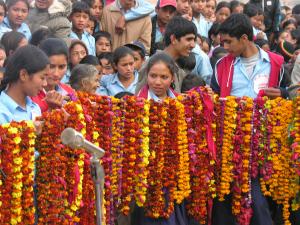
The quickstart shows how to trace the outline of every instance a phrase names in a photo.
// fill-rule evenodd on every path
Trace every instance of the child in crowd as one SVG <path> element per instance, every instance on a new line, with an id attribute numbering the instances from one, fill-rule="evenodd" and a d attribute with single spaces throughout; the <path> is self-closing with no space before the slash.
<path id="1" fill-rule="evenodd" d="M 115 73 L 116 71 L 113 66 L 113 53 L 109 52 L 104 52 L 106 53 L 101 53 L 98 57 L 99 63 L 102 67 L 102 75 L 107 75 Z"/>
<path id="2" fill-rule="evenodd" d="M 89 6 L 90 12 L 90 16 L 92 20 L 96 22 L 94 26 L 94 31 L 96 32 L 100 31 L 100 23 L 97 21 L 100 21 L 102 14 L 103 7 L 104 5 L 102 0 L 81 0 L 84 2 Z"/>
<path id="3" fill-rule="evenodd" d="M 67 70 L 68 62 L 68 49 L 66 44 L 63 40 L 56 38 L 49 38 L 41 43 L 40 47 L 45 53 L 48 56 L 50 64 L 50 68 L 47 75 L 46 79 L 47 83 L 43 91 L 42 89 L 37 96 L 32 98 L 34 102 L 38 104 L 43 112 L 57 108 L 59 108 L 68 101 L 74 99 L 75 93 L 73 89 L 67 85 L 60 83 L 63 77 Z"/>
<path id="4" fill-rule="evenodd" d="M 146 50 L 143 44 L 139 41 L 134 41 L 134 42 L 124 45 L 128 47 L 133 51 L 135 63 L 135 70 L 138 71 L 139 71 L 143 64 L 144 64 L 146 55 Z"/>
<path id="5" fill-rule="evenodd" d="M 13 29 L 7 28 L 7 27 L 3 22 L 4 19 L 7 13 L 7 9 L 6 5 L 4 1 L 0 0 L 0 39 L 1 39 L 4 33 L 9 32 Z"/>
<path id="6" fill-rule="evenodd" d="M 220 30 L 220 23 L 214 23 L 209 31 L 210 48 L 211 48 L 209 53 L 208 54 L 209 57 L 211 57 L 213 52 L 215 48 L 219 47 L 221 42 L 220 39 L 219 28 Z"/>
<path id="7" fill-rule="evenodd" d="M 134 54 L 132 50 L 125 46 L 123 46 L 116 49 L 113 54 L 113 65 L 117 72 L 113 74 L 102 76 L 101 81 L 101 85 L 97 92 L 97 93 L 102 95 L 113 96 L 118 93 L 123 91 L 127 91 L 133 93 L 135 92 L 136 85 L 138 80 L 138 72 L 134 70 Z"/>
<path id="8" fill-rule="evenodd" d="M 207 85 L 206 84 L 204 80 L 196 74 L 191 73 L 187 75 L 183 80 L 181 89 L 181 93 L 186 93 L 192 89 L 196 87 L 203 86 Z"/>
<path id="9" fill-rule="evenodd" d="M 27 0 L 11 0 L 7 1 L 7 15 L 4 19 L 2 24 L 8 28 L 21 33 L 25 36 L 28 41 L 31 39 L 31 32 L 28 26 L 24 21 L 25 21 L 28 15 L 29 8 L 29 4 Z"/>
<path id="10" fill-rule="evenodd" d="M 85 29 L 89 34 L 93 36 L 94 34 L 95 27 L 97 23 L 96 19 L 95 21 L 92 17 L 90 17 L 87 23 L 87 25 Z"/>
<path id="11" fill-rule="evenodd" d="M 5 62 L 6 58 L 6 54 L 4 46 L 1 44 L 0 45 L 0 67 L 4 67 Z"/>
<path id="12" fill-rule="evenodd" d="M 231 14 L 236 13 L 243 13 L 244 4 L 237 0 L 234 0 L 230 2 L 230 4 Z"/>
<path id="13" fill-rule="evenodd" d="M 201 40 L 198 42 L 198 43 L 201 49 L 201 50 L 207 54 L 210 52 L 210 48 L 211 44 L 209 39 L 203 36 L 198 37 L 196 38 Z"/>
<path id="14" fill-rule="evenodd" d="M 255 5 L 250 3 L 249 3 L 244 6 L 244 10 L 243 13 L 249 17 L 252 24 L 253 28 L 254 37 L 257 39 L 263 39 L 268 40 L 267 37 L 267 36 L 261 29 L 264 25 L 264 18 L 263 11 Z"/>
<path id="15" fill-rule="evenodd" d="M 73 89 L 77 91 L 87 92 L 88 93 L 95 94 L 97 89 L 99 88 L 100 78 L 98 70 L 93 65 L 83 64 L 78 64 L 78 65 L 74 67 L 71 73 L 70 80 L 70 84 Z"/>
<path id="16" fill-rule="evenodd" d="M 292 18 L 293 19 L 286 20 L 282 25 L 282 29 L 287 32 L 290 32 L 297 29 L 298 25 L 298 24 L 296 20 Z"/>
<path id="17" fill-rule="evenodd" d="M 222 1 L 218 3 L 216 9 L 215 16 L 216 14 L 216 21 L 214 22 L 222 23 L 230 16 L 231 12 L 230 4 L 228 2 Z"/>
<path id="18" fill-rule="evenodd" d="M 192 21 L 195 25 L 197 28 L 197 33 L 202 36 L 207 37 L 208 37 L 208 32 L 211 26 L 211 23 L 204 17 L 206 2 L 206 0 L 192 0 L 191 3 L 191 5 L 193 13 L 193 17 Z"/>
<path id="19" fill-rule="evenodd" d="M 217 3 L 216 0 L 206 0 L 205 13 L 205 15 L 206 19 L 212 23 L 215 22 L 216 18 L 215 15 L 215 11 Z"/>
<path id="20" fill-rule="evenodd" d="M 96 56 L 88 55 L 84 57 L 80 62 L 80 64 L 84 64 L 93 65 L 98 71 L 99 75 L 102 75 L 102 67 L 99 62 L 98 58 Z"/>
<path id="21" fill-rule="evenodd" d="M 107 52 L 111 52 L 112 50 L 112 41 L 111 34 L 105 31 L 100 31 L 95 34 L 96 48 L 96 55 L 98 56 L 102 53 Z"/>
<path id="22" fill-rule="evenodd" d="M 3 35 L 1 40 L 1 44 L 4 46 L 6 55 L 8 57 L 14 53 L 17 49 L 28 44 L 28 42 L 25 36 L 21 33 L 14 31 L 10 31 L 12 32 L 8 32 Z"/>
<path id="23" fill-rule="evenodd" d="M 39 29 L 32 33 L 32 36 L 30 40 L 30 44 L 37 46 L 39 46 L 41 42 L 49 38 L 54 37 L 54 36 L 51 31 L 47 28 L 45 27 L 43 27 Z"/>
<path id="24" fill-rule="evenodd" d="M 72 39 L 78 39 L 84 42 L 88 50 L 88 54 L 92 55 L 96 55 L 95 38 L 88 33 L 85 29 L 87 26 L 88 21 L 90 17 L 90 10 L 88 6 L 85 2 L 74 2 L 72 6 L 72 11 L 70 16 L 70 20 L 72 23 L 72 30 L 69 37 Z"/>
<path id="25" fill-rule="evenodd" d="M 41 110 L 39 106 L 33 102 L 30 98 L 36 96 L 47 84 L 46 78 L 49 67 L 49 61 L 47 56 L 41 50 L 34 46 L 28 45 L 17 50 L 8 60 L 4 77 L 0 86 L 0 124 L 8 123 L 12 121 L 35 120 L 36 117 L 41 115 Z"/>

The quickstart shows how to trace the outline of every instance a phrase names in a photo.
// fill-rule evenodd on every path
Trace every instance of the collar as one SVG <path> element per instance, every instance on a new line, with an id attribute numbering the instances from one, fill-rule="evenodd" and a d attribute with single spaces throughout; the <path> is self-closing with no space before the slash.
<path id="1" fill-rule="evenodd" d="M 263 60 L 263 61 L 270 62 L 270 59 L 268 53 L 262 49 L 258 46 L 255 46 L 258 48 L 259 52 L 259 58 Z M 238 58 L 237 56 L 234 62 L 234 65 L 238 63 L 241 59 L 240 55 Z"/>
<path id="2" fill-rule="evenodd" d="M 17 108 L 24 110 L 22 111 L 27 111 L 27 107 L 32 107 L 34 104 L 32 100 L 31 101 L 30 97 L 26 96 L 26 109 L 25 109 L 16 103 L 14 99 L 13 99 L 8 95 L 6 93 L 4 89 L 3 91 L 2 91 L 0 96 L 2 97 L 2 102 L 6 103 L 10 103 L 9 104 L 5 104 L 8 109 L 10 112 L 14 112 Z"/>
<path id="3" fill-rule="evenodd" d="M 162 102 L 162 100 L 157 96 L 156 96 L 154 92 L 151 92 L 153 91 L 149 89 L 148 92 L 148 100 L 152 99 L 156 102 Z M 173 92 L 169 89 L 168 88 L 167 95 L 168 97 L 172 98 L 176 98 L 176 97 Z"/>
<path id="4" fill-rule="evenodd" d="M 115 73 L 114 78 L 113 78 L 111 83 L 114 84 L 118 83 L 118 84 L 123 86 L 120 80 L 119 81 L 118 73 Z M 138 79 L 138 73 L 135 69 L 134 74 L 134 79 L 133 83 L 137 83 Z"/>
<path id="5" fill-rule="evenodd" d="M 7 17 L 5 17 L 3 21 L 3 25 L 4 23 L 8 28 L 12 29 L 11 28 L 9 21 Z"/>

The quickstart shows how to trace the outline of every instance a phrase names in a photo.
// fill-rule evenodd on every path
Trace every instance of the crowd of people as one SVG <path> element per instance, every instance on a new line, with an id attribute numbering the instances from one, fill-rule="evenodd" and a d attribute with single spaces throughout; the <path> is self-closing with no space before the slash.
<path id="1" fill-rule="evenodd" d="M 158 0 L 157 4 L 153 5 L 145 0 L 117 0 L 113 1 L 91 0 L 74 1 L 64 0 L 0 0 L 0 124 L 8 123 L 12 121 L 33 120 L 43 112 L 61 108 L 66 102 L 76 100 L 76 91 L 121 98 L 127 95 L 134 95 L 159 102 L 168 97 L 173 98 L 198 86 L 206 86 L 211 93 L 218 93 L 222 98 L 230 95 L 239 97 L 246 96 L 253 98 L 260 94 L 272 97 L 294 98 L 300 85 L 300 4 L 292 8 L 282 5 L 279 0 L 249 0 L 248 4 L 239 1 L 193 0 Z M 253 209 L 254 213 L 251 225 L 263 225 L 282 224 L 279 215 L 280 207 L 269 202 L 261 193 L 258 180 L 253 180 L 252 185 Z M 196 224 L 192 219 L 188 218 L 182 205 L 176 205 L 175 211 L 169 219 L 151 219 L 144 216 L 142 209 L 135 209 L 131 223 L 136 225 L 161 224 L 177 225 Z M 212 217 L 212 225 L 232 225 L 237 224 L 231 212 L 230 197 L 223 202 L 214 202 Z M 291 214 L 291 223 L 300 224 L 299 212 Z M 128 224 L 129 218 L 123 220 L 120 225 Z"/>

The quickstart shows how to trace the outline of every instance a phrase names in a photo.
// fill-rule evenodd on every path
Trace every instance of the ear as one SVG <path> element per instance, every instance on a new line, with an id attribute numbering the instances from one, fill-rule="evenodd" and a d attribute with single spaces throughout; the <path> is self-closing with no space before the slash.
<path id="1" fill-rule="evenodd" d="M 82 79 L 81 81 L 81 85 L 84 89 L 88 84 L 88 80 L 86 79 Z"/>
<path id="2" fill-rule="evenodd" d="M 249 39 L 248 35 L 244 34 L 243 34 L 240 39 L 240 40 L 245 41 L 249 41 Z"/>
<path id="3" fill-rule="evenodd" d="M 25 69 L 21 69 L 19 73 L 19 78 L 22 82 L 27 81 L 29 77 L 28 73 Z"/>
<path id="4" fill-rule="evenodd" d="M 178 41 L 177 40 L 174 34 L 173 33 L 170 37 L 171 43 L 174 44 Z"/>

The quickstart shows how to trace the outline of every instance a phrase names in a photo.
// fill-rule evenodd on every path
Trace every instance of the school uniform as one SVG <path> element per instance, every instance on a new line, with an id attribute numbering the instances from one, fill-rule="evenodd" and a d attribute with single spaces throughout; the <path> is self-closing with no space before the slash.
<path id="1" fill-rule="evenodd" d="M 0 124 L 8 123 L 12 121 L 16 121 L 18 122 L 24 120 L 33 120 L 37 117 L 41 115 L 41 110 L 39 106 L 35 103 L 28 97 L 26 97 L 26 107 L 24 108 L 14 101 L 11 97 L 7 95 L 5 91 L 0 92 Z"/>
<path id="2" fill-rule="evenodd" d="M 68 36 L 72 39 L 75 39 L 80 40 L 85 43 L 86 46 L 88 50 L 88 54 L 91 55 L 96 56 L 96 55 L 95 38 L 86 31 L 83 32 L 81 38 L 81 40 L 75 32 L 71 31 L 70 35 Z"/>
<path id="3" fill-rule="evenodd" d="M 27 24 L 23 22 L 20 26 L 16 31 L 23 34 L 26 38 L 29 41 L 31 38 L 31 32 L 28 25 Z M 10 25 L 9 21 L 7 17 L 5 17 L 3 21 L 3 25 L 7 28 L 12 29 L 12 27 Z"/>
<path id="4" fill-rule="evenodd" d="M 129 92 L 133 94 L 135 93 L 136 86 L 137 86 L 139 74 L 136 70 L 134 73 L 134 79 L 132 83 L 126 88 L 123 85 L 119 79 L 118 73 L 107 75 L 102 76 L 100 83 L 100 87 L 97 89 L 96 93 L 100 95 L 110 96 L 114 96 L 119 93 L 122 92 Z"/>
<path id="5" fill-rule="evenodd" d="M 215 68 L 215 73 L 212 79 L 211 84 L 212 89 L 222 97 L 225 97 L 230 95 L 239 97 L 246 96 L 253 98 L 256 98 L 260 90 L 264 88 L 284 86 L 282 82 L 283 78 L 283 71 L 282 67 L 283 63 L 283 57 L 271 52 L 266 52 L 259 48 L 258 59 L 251 74 L 247 73 L 243 61 L 242 57 L 235 57 L 229 54 L 218 61 Z M 253 216 L 252 215 L 251 225 L 273 225 L 272 217 L 269 205 L 267 199 L 262 193 L 259 180 L 259 177 L 251 179 L 251 188 Z M 214 200 L 212 215 L 212 225 L 237 225 L 236 220 L 232 213 L 231 199 L 231 195 L 228 195 L 222 202 L 217 199 Z"/>
<path id="6" fill-rule="evenodd" d="M 7 27 L 7 26 L 3 24 L 3 21 L 0 25 L 0 40 L 4 34 L 11 31 L 13 30 Z"/>
<path id="7" fill-rule="evenodd" d="M 193 17 L 192 20 L 192 21 L 195 25 L 197 29 L 197 33 L 202 36 L 208 38 L 208 33 L 212 25 L 212 23 L 206 20 L 206 18 L 201 14 L 200 13 L 200 18 L 199 20 Z"/>

